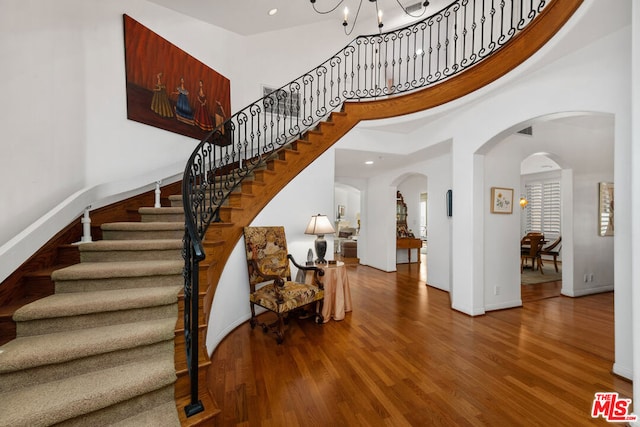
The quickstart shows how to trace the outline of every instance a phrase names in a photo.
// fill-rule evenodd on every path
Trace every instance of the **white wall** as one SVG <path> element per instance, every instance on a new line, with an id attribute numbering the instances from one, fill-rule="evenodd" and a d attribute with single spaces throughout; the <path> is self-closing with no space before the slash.
<path id="1" fill-rule="evenodd" d="M 451 290 L 451 272 L 452 268 L 451 257 L 451 237 L 452 217 L 447 217 L 446 204 L 446 191 L 452 188 L 451 154 L 447 153 L 427 161 L 423 170 L 428 179 L 427 230 L 427 284 L 434 287 L 447 291 Z M 456 197 L 455 191 L 452 198 Z"/>
<path id="2" fill-rule="evenodd" d="M 520 183 L 520 165 L 521 161 L 518 144 L 503 142 L 484 157 L 485 162 L 484 167 L 485 175 L 481 209 L 485 212 L 484 235 L 484 292 L 485 310 L 501 309 L 521 305 L 520 290 L 520 219 L 521 211 L 517 202 Z M 512 214 L 491 213 L 491 187 L 513 189 Z"/>
<path id="3" fill-rule="evenodd" d="M 85 161 L 86 118 L 89 114 L 84 97 L 85 82 L 83 34 L 83 10 L 77 1 L 65 0 L 58 2 L 30 1 L 24 2 L 0 0 L 0 56 L 4 58 L 0 73 L 4 88 L 4 102 L 0 104 L 3 154 L 0 158 L 0 192 L 3 206 L 12 206 L 0 212 L 0 245 L 5 243 L 65 198 L 83 186 L 86 168 Z"/>
<path id="4" fill-rule="evenodd" d="M 631 282 L 636 285 L 632 287 L 631 295 L 627 294 L 621 295 L 621 298 L 631 297 L 633 310 L 630 314 L 630 321 L 620 326 L 616 323 L 616 330 L 627 328 L 631 325 L 632 333 L 631 337 L 633 349 L 631 362 L 625 368 L 637 367 L 629 373 L 633 381 L 633 395 L 637 398 L 640 394 L 640 369 L 636 369 L 640 366 L 640 326 L 640 293 L 637 286 L 640 281 L 640 215 L 636 214 L 640 211 L 640 166 L 640 42 L 640 5 L 633 1 L 632 14 L 633 29 L 632 34 L 632 78 L 631 82 L 632 114 L 631 126 L 632 140 L 630 158 L 634 168 L 630 171 L 632 192 L 632 225 L 631 229 L 632 249 L 632 257 L 630 261 L 632 267 Z M 627 342 L 619 346 L 616 339 L 616 353 L 625 351 Z M 634 406 L 634 413 L 639 415 L 640 411 L 637 402 Z M 616 320 L 629 320 L 629 318 L 620 319 L 616 311 Z M 640 422 L 635 422 L 633 426 L 639 426 Z M 616 302 L 625 300 L 619 300 L 616 292 Z M 627 339 L 627 336 L 622 336 L 622 339 Z"/>

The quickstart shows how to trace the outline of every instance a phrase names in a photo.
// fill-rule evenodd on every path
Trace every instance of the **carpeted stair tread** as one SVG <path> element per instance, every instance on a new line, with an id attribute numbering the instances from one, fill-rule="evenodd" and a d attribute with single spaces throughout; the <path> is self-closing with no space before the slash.
<path id="1" fill-rule="evenodd" d="M 182 249 L 184 243 L 179 239 L 158 239 L 154 240 L 101 240 L 82 244 L 78 246 L 80 252 L 106 251 L 111 250 L 115 251 L 120 250 L 138 251 L 155 250 Z"/>
<path id="2" fill-rule="evenodd" d="M 72 418 L 91 413 L 159 389 L 175 382 L 176 377 L 173 358 L 159 354 L 158 358 L 102 370 L 0 394 L 0 414 L 2 414 L 2 425 L 15 427 L 22 426 L 28 427 L 49 426 Z"/>
<path id="3" fill-rule="evenodd" d="M 133 277 L 156 276 L 182 274 L 184 267 L 184 261 L 180 260 L 159 260 L 155 261 L 124 261 L 102 262 L 86 262 L 77 264 L 54 271 L 51 275 L 51 279 L 55 281 L 89 279 L 97 279 L 121 277 Z"/>
<path id="4" fill-rule="evenodd" d="M 180 427 L 180 421 L 177 412 L 175 402 L 168 402 L 168 403 L 154 407 L 146 411 L 111 425 L 111 427 L 171 427 L 173 426 Z"/>
<path id="5" fill-rule="evenodd" d="M 100 226 L 103 231 L 151 231 L 172 230 L 170 231 L 179 230 L 184 230 L 184 224 L 180 222 L 118 222 L 114 223 L 105 223 Z"/>
<path id="6" fill-rule="evenodd" d="M 185 220 L 184 211 L 182 207 L 161 207 L 157 208 L 153 207 L 145 207 L 137 209 L 141 217 L 141 222 L 171 222 L 184 224 Z"/>
<path id="7" fill-rule="evenodd" d="M 181 207 L 142 207 L 137 210 L 141 214 L 180 214 L 184 213 L 184 209 Z"/>
<path id="8" fill-rule="evenodd" d="M 134 347 L 147 345 L 162 341 L 174 339 L 176 318 L 167 318 L 128 324 L 123 324 L 25 337 L 20 337 L 0 347 L 0 374 L 46 365 L 61 363 L 72 360 Z"/>
<path id="9" fill-rule="evenodd" d="M 51 318 L 76 316 L 86 314 L 125 310 L 158 306 L 176 303 L 178 294 L 181 289 L 178 285 L 168 287 L 144 288 L 123 289 L 102 291 L 55 294 L 26 305 L 17 310 L 12 318 L 17 322 Z"/>

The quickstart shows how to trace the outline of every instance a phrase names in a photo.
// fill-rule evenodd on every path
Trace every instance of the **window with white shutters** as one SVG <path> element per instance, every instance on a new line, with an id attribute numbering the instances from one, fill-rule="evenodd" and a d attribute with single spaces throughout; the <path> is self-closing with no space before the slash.
<path id="1" fill-rule="evenodd" d="M 526 221 L 525 232 L 543 232 L 546 240 L 551 241 L 561 234 L 561 205 L 560 182 L 555 181 L 553 182 L 548 182 L 530 183 L 525 185 L 526 196 L 528 203 L 526 210 Z"/>

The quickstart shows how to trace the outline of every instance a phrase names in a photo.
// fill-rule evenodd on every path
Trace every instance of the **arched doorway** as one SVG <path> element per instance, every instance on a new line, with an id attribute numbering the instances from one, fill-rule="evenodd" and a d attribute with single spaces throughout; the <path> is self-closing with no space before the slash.
<path id="1" fill-rule="evenodd" d="M 489 192 L 491 187 L 504 187 L 514 189 L 514 205 L 512 215 L 497 215 L 485 209 L 483 230 L 484 260 L 484 297 L 486 310 L 511 307 L 521 305 L 520 282 L 520 256 L 521 220 L 523 213 L 518 204 L 520 192 L 524 190 L 521 175 L 521 162 L 533 155 L 542 153 L 560 166 L 560 178 L 562 237 L 562 295 L 577 296 L 613 290 L 613 273 L 614 269 L 613 240 L 599 237 L 597 233 L 598 184 L 613 181 L 614 169 L 613 155 L 614 137 L 614 123 L 612 115 L 587 113 L 564 113 L 540 117 L 525 123 L 517 124 L 485 144 L 478 153 L 483 155 L 483 191 L 490 202 Z M 517 131 L 530 126 L 532 134 L 522 134 Z"/>
<path id="2" fill-rule="evenodd" d="M 546 152 L 537 152 L 525 158 L 521 163 L 521 180 L 518 204 L 520 208 L 521 264 L 520 276 L 521 280 L 521 297 L 523 304 L 532 301 L 561 295 L 562 279 L 562 194 L 563 175 L 561 166 L 554 160 L 555 156 Z M 528 236 L 538 234 L 542 236 L 541 245 L 541 250 L 526 244 L 531 241 Z"/>
<path id="3" fill-rule="evenodd" d="M 396 206 L 399 202 L 397 197 L 401 198 L 405 210 L 402 216 L 403 229 L 402 236 L 399 235 L 399 217 L 396 209 L 396 220 L 393 225 L 396 237 L 396 267 L 403 266 L 419 270 L 420 279 L 427 283 L 427 259 L 428 245 L 427 241 L 428 231 L 428 177 L 421 173 L 404 173 L 393 181 L 396 188 Z M 397 242 L 406 240 L 399 237 L 406 237 L 406 233 L 412 237 L 411 241 L 416 243 L 410 247 L 398 247 Z"/>
<path id="4" fill-rule="evenodd" d="M 335 257 L 347 263 L 359 263 L 358 245 L 359 239 L 362 211 L 362 201 L 361 190 L 351 185 L 339 182 L 334 182 L 334 205 L 336 206 L 335 223 L 334 228 L 336 232 L 333 249 Z"/>

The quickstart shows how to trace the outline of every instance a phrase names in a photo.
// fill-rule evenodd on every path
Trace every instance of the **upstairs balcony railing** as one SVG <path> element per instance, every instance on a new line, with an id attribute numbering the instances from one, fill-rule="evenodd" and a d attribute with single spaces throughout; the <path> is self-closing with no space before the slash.
<path id="1" fill-rule="evenodd" d="M 203 410 L 198 398 L 198 265 L 205 257 L 202 241 L 210 223 L 220 220 L 220 208 L 233 190 L 263 162 L 265 157 L 300 137 L 335 110 L 339 109 L 345 101 L 363 101 L 393 96 L 420 89 L 439 83 L 473 66 L 501 48 L 538 16 L 549 2 L 544 0 L 458 0 L 434 14 L 414 24 L 389 32 L 358 37 L 322 64 L 239 111 L 215 129 L 196 147 L 187 164 L 183 178 L 183 203 L 186 220 L 184 241 L 185 275 L 185 334 L 191 385 L 191 403 L 185 409 L 188 416 Z"/>

